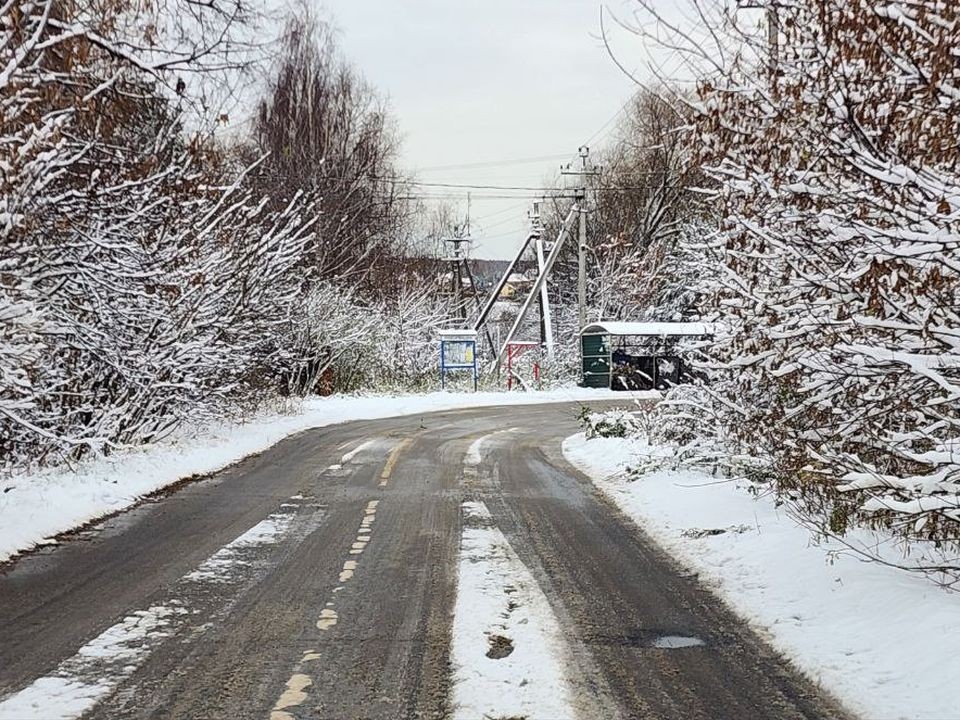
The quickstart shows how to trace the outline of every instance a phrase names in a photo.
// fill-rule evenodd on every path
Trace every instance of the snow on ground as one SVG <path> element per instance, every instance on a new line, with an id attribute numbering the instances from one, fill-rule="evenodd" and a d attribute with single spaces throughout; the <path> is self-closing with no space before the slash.
<path id="1" fill-rule="evenodd" d="M 834 544 L 813 545 L 810 534 L 767 497 L 754 498 L 744 488 L 693 472 L 654 472 L 630 482 L 622 472 L 638 453 L 651 454 L 642 441 L 605 438 L 586 440 L 581 433 L 565 440 L 564 452 L 569 461 L 583 470 L 621 509 L 686 566 L 700 573 L 700 578 L 812 678 L 838 696 L 847 706 L 868 720 L 946 720 L 960 717 L 960 700 L 955 683 L 960 676 L 960 657 L 957 653 L 956 632 L 960 625 L 960 595 L 945 591 L 921 577 L 875 563 L 865 563 Z M 720 535 L 701 532 L 721 530 Z"/>
<path id="2" fill-rule="evenodd" d="M 485 505 L 479 502 L 466 502 L 463 506 L 464 520 L 458 576 L 458 590 L 454 613 L 451 654 L 453 669 L 453 690 L 454 718 L 465 720 L 481 718 L 518 718 L 558 720 L 575 717 L 561 659 L 564 649 L 560 627 L 536 581 L 497 527 Z"/>
<path id="3" fill-rule="evenodd" d="M 249 455 L 263 451 L 289 435 L 312 428 L 354 420 L 374 419 L 452 409 L 514 404 L 518 405 L 570 401 L 645 399 L 657 395 L 649 393 L 618 393 L 577 388 L 568 388 L 540 392 L 520 393 L 434 393 L 422 395 L 312 398 L 305 401 L 297 414 L 265 415 L 247 424 L 207 428 L 193 435 L 185 434 L 176 440 L 83 463 L 71 469 L 59 469 L 0 478 L 0 562 L 34 546 L 50 542 L 50 537 L 134 504 L 143 496 L 184 478 L 217 471 Z"/>

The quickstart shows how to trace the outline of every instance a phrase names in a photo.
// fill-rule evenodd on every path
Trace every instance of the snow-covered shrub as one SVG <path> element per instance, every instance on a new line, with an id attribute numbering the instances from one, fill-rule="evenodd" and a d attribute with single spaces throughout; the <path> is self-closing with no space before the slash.
<path id="1" fill-rule="evenodd" d="M 588 439 L 603 437 L 604 438 L 618 438 L 635 437 L 641 434 L 644 429 L 642 421 L 634 411 L 623 409 L 614 409 L 596 412 L 585 406 L 579 412 L 578 417 Z"/>
<path id="2" fill-rule="evenodd" d="M 107 4 L 102 7 L 16 0 L 0 8 L 0 168 L 0 377 L 0 456 L 5 466 L 28 460 L 53 461 L 122 444 L 155 440 L 186 418 L 238 407 L 260 393 L 275 351 L 270 341 L 299 292 L 301 280 L 293 271 L 312 235 L 311 199 L 299 195 L 283 206 L 269 208 L 249 191 L 246 172 L 230 163 L 207 137 L 183 130 L 188 110 L 194 126 L 203 124 L 189 93 L 215 78 L 222 87 L 224 68 L 241 66 L 249 46 L 241 41 L 242 7 L 235 14 L 173 1 L 160 7 Z M 191 73 L 190 88 L 177 73 Z"/>
<path id="3" fill-rule="evenodd" d="M 436 326 L 444 316 L 442 304 L 415 283 L 379 288 L 389 252 L 403 249 L 399 225 L 407 206 L 392 183 L 373 181 L 396 151 L 388 119 L 369 89 L 348 87 L 358 76 L 336 64 L 331 78 L 305 72 L 304 83 L 321 82 L 332 95 L 312 96 L 309 109 L 279 85 L 272 87 L 274 105 L 292 97 L 298 127 L 315 130 L 309 154 L 314 166 L 299 157 L 270 158 L 247 145 L 221 144 L 213 131 L 228 120 L 213 101 L 236 86 L 236 73 L 258 57 L 255 18 L 244 0 L 199 5 L 186 0 L 159 3 L 59 3 L 52 0 L 13 0 L 0 6 L 0 466 L 0 470 L 32 462 L 58 462 L 125 445 L 155 441 L 183 422 L 240 414 L 263 402 L 317 391 L 418 386 L 435 369 Z M 337 188 L 338 204 L 318 166 L 331 161 L 331 143 L 359 183 Z M 303 34 L 280 68 L 289 67 L 310 39 Z M 278 120 L 268 146 L 276 152 L 285 123 Z M 391 199 L 389 213 L 369 196 L 377 191 Z M 335 116 L 322 116 L 332 135 L 311 122 L 335 106 Z"/>
<path id="4" fill-rule="evenodd" d="M 315 392 L 364 392 L 420 389 L 437 384 L 438 331 L 446 323 L 450 313 L 447 300 L 439 296 L 428 286 L 412 281 L 400 286 L 395 293 L 376 299 L 363 299 L 356 290 L 321 281 L 310 288 L 294 309 L 286 333 L 277 338 L 279 343 L 289 348 L 278 365 L 278 373 L 285 379 L 284 393 L 303 396 Z"/>
<path id="5" fill-rule="evenodd" d="M 679 27 L 666 42 L 679 47 L 698 78 L 694 143 L 708 172 L 721 184 L 717 200 L 725 215 L 713 246 L 722 272 L 707 295 L 727 331 L 718 336 L 712 359 L 726 370 L 709 387 L 722 438 L 732 452 L 756 457 L 770 469 L 784 495 L 798 499 L 823 528 L 836 531 L 864 521 L 913 539 L 960 540 L 960 240 L 960 64 L 960 6 L 938 0 L 803 0 L 770 3 L 778 41 L 772 46 L 753 13 L 730 14 L 719 5 L 700 4 L 698 14 L 710 27 L 701 44 Z M 659 30 L 671 36 L 670 21 L 664 18 Z M 638 1 L 656 14 L 652 1 Z"/>

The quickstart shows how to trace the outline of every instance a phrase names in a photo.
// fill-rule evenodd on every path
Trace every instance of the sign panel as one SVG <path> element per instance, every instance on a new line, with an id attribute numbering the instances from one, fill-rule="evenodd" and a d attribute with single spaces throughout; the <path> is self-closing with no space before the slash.
<path id="1" fill-rule="evenodd" d="M 465 337 L 466 333 L 448 333 L 446 338 L 441 334 L 440 349 L 440 362 L 441 388 L 445 388 L 446 373 L 450 371 L 471 371 L 475 391 L 477 387 L 477 365 L 475 332 Z"/>

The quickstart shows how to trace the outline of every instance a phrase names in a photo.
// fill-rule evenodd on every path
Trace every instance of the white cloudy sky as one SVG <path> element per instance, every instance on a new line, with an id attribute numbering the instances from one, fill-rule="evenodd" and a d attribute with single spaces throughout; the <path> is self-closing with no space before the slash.
<path id="1" fill-rule="evenodd" d="M 624 18 L 630 14 L 630 0 L 316 0 L 338 29 L 342 50 L 387 97 L 403 136 L 403 163 L 424 182 L 538 186 L 560 166 L 562 154 L 573 156 L 582 143 L 601 144 L 615 123 L 610 123 L 635 86 L 614 64 L 600 40 L 600 5 Z M 473 203 L 474 234 L 477 238 L 474 257 L 508 257 L 522 239 L 529 202 L 523 198 L 509 200 L 476 198 Z M 621 30 L 609 35 L 619 57 L 626 65 L 642 74 L 644 53 L 639 39 Z M 550 160 L 507 166 L 436 171 L 428 168 L 548 156 Z M 423 188 L 426 193 L 461 192 Z M 496 192 L 477 190 L 475 196 Z"/>

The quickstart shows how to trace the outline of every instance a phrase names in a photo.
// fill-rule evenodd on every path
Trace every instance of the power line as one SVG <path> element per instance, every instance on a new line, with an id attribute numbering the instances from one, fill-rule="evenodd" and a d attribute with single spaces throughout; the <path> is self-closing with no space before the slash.
<path id="1" fill-rule="evenodd" d="M 549 161 L 568 158 L 569 154 L 554 155 L 522 158 L 506 160 L 475 162 L 471 163 L 425 167 L 427 168 L 418 168 L 417 172 L 429 172 L 451 170 L 470 169 L 474 169 L 515 165 Z"/>
<path id="2" fill-rule="evenodd" d="M 502 209 L 476 218 L 476 221 L 480 222 L 487 219 L 501 215 L 508 212 L 514 212 L 522 208 L 526 208 L 528 204 L 527 201 L 519 204 L 515 204 Z"/>
<path id="3" fill-rule="evenodd" d="M 537 200 L 574 198 L 574 193 L 570 191 L 560 191 L 549 193 L 541 192 L 502 194 L 471 193 L 474 200 Z M 466 200 L 466 193 L 407 193 L 396 198 L 396 200 Z"/>
<path id="4" fill-rule="evenodd" d="M 459 183 L 446 183 L 426 182 L 400 178 L 370 178 L 401 184 L 413 185 L 421 187 L 454 188 L 472 190 L 527 191 L 546 191 L 550 188 L 530 186 L 512 186 L 479 184 Z"/>
<path id="5" fill-rule="evenodd" d="M 481 230 L 485 233 L 492 229 L 511 223 L 517 223 L 522 221 L 526 217 L 525 213 L 521 214 L 515 215 L 487 226 L 481 224 Z"/>
<path id="6" fill-rule="evenodd" d="M 524 232 L 523 228 L 518 228 L 512 231 L 504 232 L 492 235 L 483 235 L 482 238 L 484 240 L 488 240 L 497 239 L 505 237 L 516 237 Z"/>
<path id="7" fill-rule="evenodd" d="M 389 182 L 399 185 L 411 185 L 419 187 L 472 190 L 531 192 L 547 194 L 572 194 L 572 191 L 561 188 L 550 188 L 542 186 L 512 186 L 462 183 L 439 183 L 418 181 L 405 178 L 391 177 L 366 176 L 366 179 L 385 182 Z M 592 190 L 614 192 L 644 190 L 661 187 L 658 185 L 648 185 L 644 186 L 603 186 L 591 187 Z M 320 176 L 319 179 L 332 180 L 348 180 L 353 179 L 331 176 Z M 662 171 L 639 171 L 635 174 L 648 174 L 653 175 L 662 174 Z M 506 197 L 523 197 L 521 195 Z"/>

